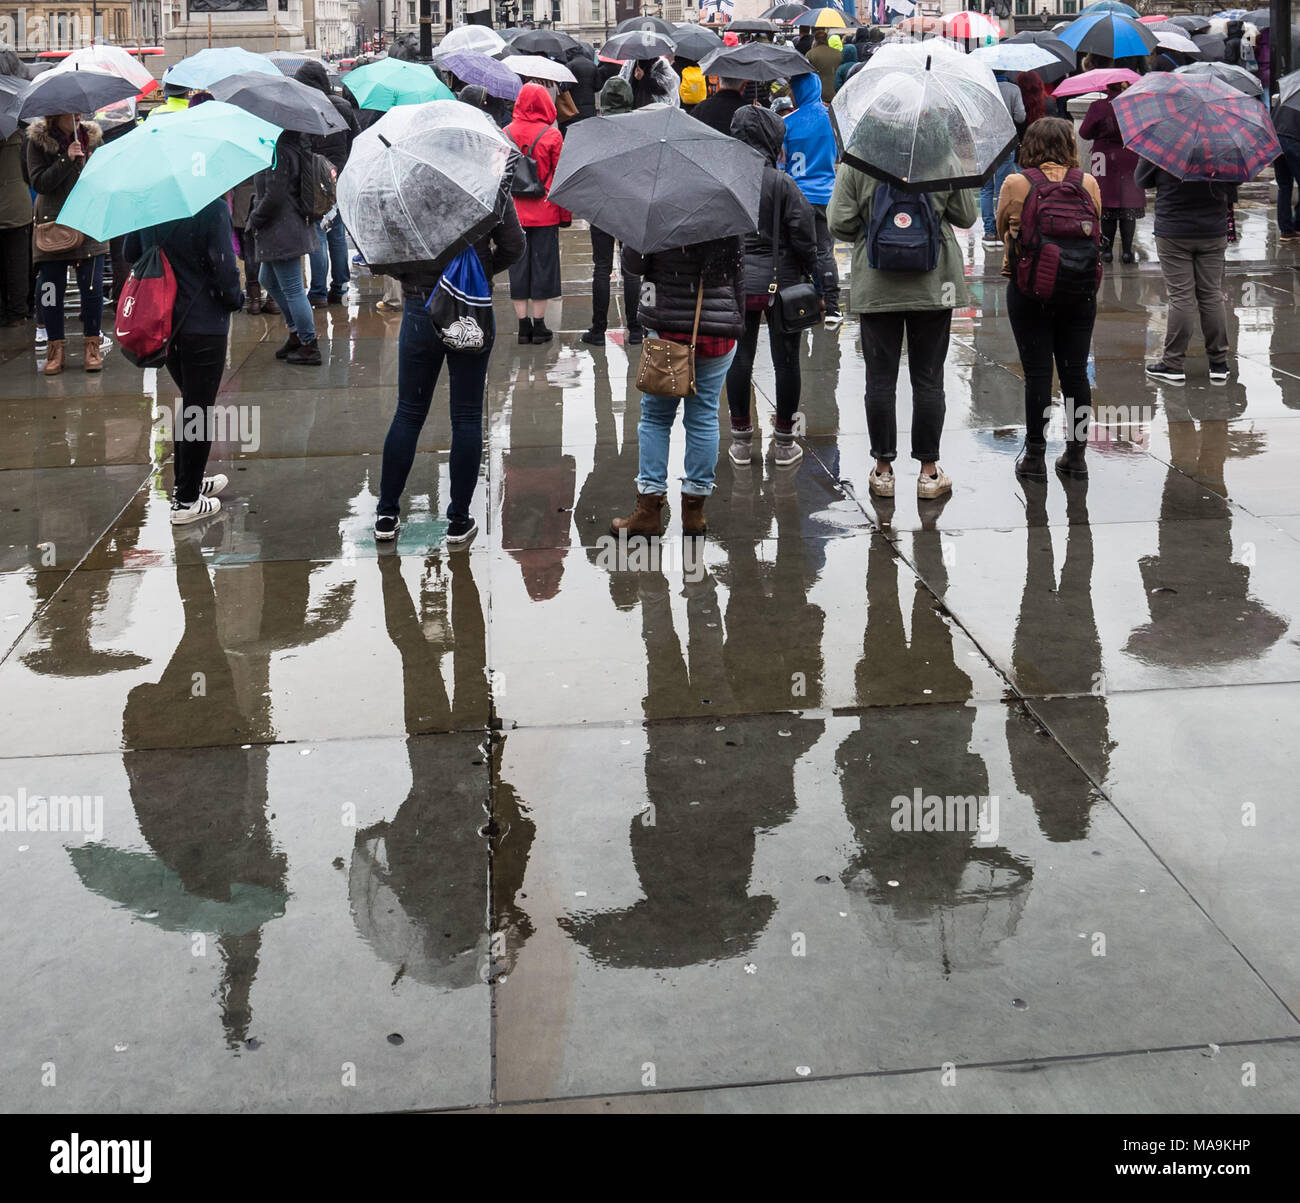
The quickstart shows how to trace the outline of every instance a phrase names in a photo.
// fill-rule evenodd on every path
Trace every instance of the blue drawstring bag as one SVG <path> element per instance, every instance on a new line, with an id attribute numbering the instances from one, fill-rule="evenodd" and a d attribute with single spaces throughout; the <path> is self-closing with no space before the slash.
<path id="1" fill-rule="evenodd" d="M 482 353 L 487 349 L 493 325 L 490 283 L 476 251 L 471 247 L 461 253 L 449 264 L 426 303 L 426 308 L 440 338 L 449 349 L 468 354 Z"/>

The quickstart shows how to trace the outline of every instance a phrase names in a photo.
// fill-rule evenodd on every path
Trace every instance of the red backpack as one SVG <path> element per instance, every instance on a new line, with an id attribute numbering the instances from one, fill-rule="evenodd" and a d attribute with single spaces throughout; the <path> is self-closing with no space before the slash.
<path id="1" fill-rule="evenodd" d="M 1058 303 L 1094 295 L 1101 283 L 1100 226 L 1096 205 L 1084 187 L 1082 170 L 1072 167 L 1060 182 L 1052 181 L 1038 168 L 1025 168 L 1020 171 L 1032 185 L 1022 209 L 1016 247 L 1015 278 L 1020 291 L 1045 303 Z"/>
<path id="2" fill-rule="evenodd" d="M 116 311 L 116 337 L 121 351 L 130 362 L 141 367 L 155 367 L 163 364 L 172 338 L 174 308 L 178 292 L 175 277 L 168 258 L 159 244 L 146 249 L 132 267 L 130 276 L 121 292 Z"/>

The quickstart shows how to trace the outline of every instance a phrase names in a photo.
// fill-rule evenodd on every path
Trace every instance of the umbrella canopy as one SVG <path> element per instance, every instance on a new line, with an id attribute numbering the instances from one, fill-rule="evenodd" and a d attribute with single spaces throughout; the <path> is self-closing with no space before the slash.
<path id="1" fill-rule="evenodd" d="M 179 112 L 164 121 L 148 121 L 100 148 L 87 162 L 58 216 L 59 221 L 101 242 L 131 231 L 191 216 L 272 163 L 280 128 L 234 105 L 214 100 Z"/>
<path id="2" fill-rule="evenodd" d="M 535 29 L 526 32 L 512 41 L 512 51 L 521 54 L 533 54 L 563 60 L 574 44 L 574 39 L 555 30 Z"/>
<path id="3" fill-rule="evenodd" d="M 668 21 L 659 18 L 642 16 L 626 19 L 615 26 L 614 34 L 620 34 L 636 31 L 656 33 L 672 38 L 676 31 L 676 27 Z"/>
<path id="4" fill-rule="evenodd" d="M 231 75 L 247 72 L 259 72 L 273 75 L 280 74 L 279 68 L 264 55 L 254 53 L 237 46 L 227 47 L 207 47 L 176 63 L 165 72 L 162 78 L 164 84 L 195 90 L 207 90 L 214 83 Z"/>
<path id="5" fill-rule="evenodd" d="M 700 26 L 687 25 L 675 32 L 673 37 L 676 47 L 676 54 L 681 57 L 698 63 L 714 51 L 722 48 L 723 44 L 722 39 L 716 34 Z"/>
<path id="6" fill-rule="evenodd" d="M 1077 58 L 1075 50 L 1050 31 L 1025 31 L 1017 33 L 1007 40 L 1006 45 L 1034 44 L 1049 50 L 1071 71 L 1076 70 Z"/>
<path id="7" fill-rule="evenodd" d="M 0 76 L 0 138 L 8 138 L 17 130 L 20 110 L 24 99 L 31 86 L 31 81 L 13 76 Z"/>
<path id="8" fill-rule="evenodd" d="M 226 101 L 258 116 L 282 129 L 318 135 L 331 133 L 346 129 L 346 124 L 327 96 L 315 89 L 285 76 L 275 77 L 255 72 L 246 72 L 215 82 L 209 90 L 216 100 Z"/>
<path id="9" fill-rule="evenodd" d="M 94 70 L 117 76 L 133 84 L 141 97 L 148 95 L 158 87 L 158 80 L 139 62 L 118 46 L 107 44 L 92 44 L 72 51 L 55 67 L 55 73 L 85 69 Z"/>
<path id="10" fill-rule="evenodd" d="M 1261 31 L 1271 29 L 1271 13 L 1269 9 L 1265 8 L 1249 11 L 1242 19 L 1248 23 L 1253 24 Z"/>
<path id="11" fill-rule="evenodd" d="M 995 45 L 980 47 L 971 52 L 970 57 L 996 71 L 1015 73 L 1038 70 L 1047 67 L 1065 67 L 1058 55 L 1046 47 L 1030 43 L 1013 44 L 1008 42 Z"/>
<path id="12" fill-rule="evenodd" d="M 38 77 L 25 94 L 18 116 L 25 121 L 41 116 L 61 114 L 87 114 L 138 94 L 138 86 L 122 77 L 90 69 L 74 69 L 67 71 L 49 71 Z"/>
<path id="13" fill-rule="evenodd" d="M 841 29 L 856 26 L 857 22 L 837 9 L 825 7 L 811 10 L 794 19 L 790 24 L 798 28 L 816 28 Z"/>
<path id="14" fill-rule="evenodd" d="M 543 57 L 535 55 L 512 54 L 501 60 L 505 66 L 524 79 L 536 79 L 547 80 L 559 83 L 573 83 L 577 81 L 572 71 L 564 65 Z"/>
<path id="15" fill-rule="evenodd" d="M 831 103 L 831 115 L 843 144 L 843 161 L 910 192 L 976 186 L 989 176 L 1015 143 L 1015 128 L 990 69 L 941 41 L 888 43 L 879 48 L 862 71 L 850 78 Z"/>
<path id="16" fill-rule="evenodd" d="M 441 56 L 438 64 L 452 73 L 467 84 L 483 87 L 489 95 L 503 99 L 515 100 L 522 86 L 522 79 L 500 61 L 481 52 L 469 51 L 461 51 Z"/>
<path id="17" fill-rule="evenodd" d="M 772 82 L 811 72 L 813 68 L 806 58 L 790 46 L 756 42 L 724 48 L 709 55 L 699 66 L 705 75 L 762 82 Z"/>
<path id="18" fill-rule="evenodd" d="M 291 51 L 268 51 L 263 56 L 275 66 L 283 75 L 292 78 L 303 65 L 309 62 L 315 63 L 325 69 L 331 88 L 338 88 L 341 84 L 341 77 L 332 65 L 319 59 L 305 54 Z"/>
<path id="19" fill-rule="evenodd" d="M 1193 34 L 1192 39 L 1205 61 L 1222 61 L 1226 52 L 1226 39 L 1223 35 L 1217 34 L 1203 33 L 1205 34 Z"/>
<path id="20" fill-rule="evenodd" d="M 608 62 L 626 62 L 632 60 L 645 60 L 674 55 L 676 48 L 676 42 L 666 35 L 634 30 L 613 36 L 600 48 L 599 57 Z"/>
<path id="21" fill-rule="evenodd" d="M 1212 19 L 1243 20 L 1247 15 L 1248 10 L 1237 8 L 1238 9 L 1224 10 L 1212 14 Z"/>
<path id="22" fill-rule="evenodd" d="M 915 37 L 940 37 L 946 33 L 943 17 L 919 15 L 905 18 L 897 26 L 897 31 Z"/>
<path id="23" fill-rule="evenodd" d="M 345 225 L 371 267 L 419 267 L 439 272 L 453 257 L 494 226 L 510 199 L 503 182 L 513 149 L 494 122 L 483 112 L 458 101 L 436 100 L 424 104 L 395 107 L 357 137 L 338 182 L 338 206 Z"/>
<path id="24" fill-rule="evenodd" d="M 1122 15 L 1137 20 L 1139 15 L 1136 9 L 1129 5 L 1118 0 L 1096 0 L 1079 10 L 1079 16 L 1097 13 L 1109 13 Z"/>
<path id="25" fill-rule="evenodd" d="M 1194 77 L 1209 77 L 1220 81 L 1248 96 L 1262 97 L 1263 89 L 1261 81 L 1248 70 L 1239 66 L 1218 62 L 1201 62 L 1185 65 L 1177 68 L 1173 74 Z"/>
<path id="26" fill-rule="evenodd" d="M 1220 81 L 1170 73 L 1150 74 L 1111 101 L 1126 146 L 1177 178 L 1241 182 L 1251 179 L 1282 153 L 1271 120 L 1259 102 Z"/>
<path id="27" fill-rule="evenodd" d="M 760 14 L 760 18 L 776 22 L 789 22 L 810 11 L 809 7 L 798 3 L 778 3 Z"/>
<path id="28" fill-rule="evenodd" d="M 947 16 L 943 19 L 944 29 L 947 36 L 960 41 L 979 41 L 986 44 L 996 43 L 1003 35 L 1003 30 L 998 24 L 982 13 L 969 10 L 964 10 Z"/>
<path id="29" fill-rule="evenodd" d="M 1156 46 L 1156 36 L 1133 18 L 1106 12 L 1094 12 L 1071 23 L 1060 35 L 1062 41 L 1080 53 L 1092 53 L 1113 59 L 1134 56 L 1144 56 Z"/>
<path id="30" fill-rule="evenodd" d="M 1052 92 L 1053 96 L 1066 97 L 1105 91 L 1111 84 L 1132 84 L 1142 78 L 1138 73 L 1126 68 L 1104 68 L 1084 72 L 1065 80 Z"/>
<path id="31" fill-rule="evenodd" d="M 776 26 L 772 21 L 759 18 L 743 18 L 730 21 L 726 27 L 726 32 L 733 32 L 738 34 L 745 33 L 775 32 Z"/>
<path id="32" fill-rule="evenodd" d="M 505 47 L 506 43 L 497 32 L 486 26 L 474 24 L 467 24 L 455 28 L 442 39 L 438 46 L 433 49 L 432 54 L 436 58 L 458 51 L 470 50 L 492 55 L 500 53 Z"/>
<path id="33" fill-rule="evenodd" d="M 454 95 L 428 66 L 389 57 L 353 70 L 348 75 L 348 87 L 360 108 L 384 111 L 400 105 L 418 104 L 437 99 L 454 99 Z"/>
<path id="34" fill-rule="evenodd" d="M 1160 17 L 1159 20 L 1183 26 L 1192 33 L 1204 32 L 1210 30 L 1210 18 L 1201 16 L 1186 14 L 1182 14 L 1171 17 Z"/>
<path id="35" fill-rule="evenodd" d="M 1193 56 L 1200 56 L 1200 51 L 1196 44 L 1186 32 L 1177 27 L 1167 29 L 1155 26 L 1151 26 L 1160 48 L 1174 51 L 1178 53 Z"/>
<path id="36" fill-rule="evenodd" d="M 591 118 L 570 127 L 550 192 L 550 199 L 644 254 L 755 230 L 765 160 L 748 145 L 714 130 L 679 109 L 664 106 L 608 117 Z"/>

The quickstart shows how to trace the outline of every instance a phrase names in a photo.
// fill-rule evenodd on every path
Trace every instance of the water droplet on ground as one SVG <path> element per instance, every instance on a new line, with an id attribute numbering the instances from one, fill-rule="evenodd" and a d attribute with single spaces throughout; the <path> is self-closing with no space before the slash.
<path id="1" fill-rule="evenodd" d="M 387 1041 L 390 1045 L 399 1046 L 404 1044 L 404 1037 L 399 1033 L 394 1032 L 389 1034 L 387 1037 Z"/>
<path id="2" fill-rule="evenodd" d="M 1019 1010 L 1024 1010 L 1028 1008 L 1028 1004 L 1024 999 L 1016 998 L 1011 1001 L 1012 1007 Z"/>
<path id="3" fill-rule="evenodd" d="M 805 1077 L 810 1075 L 812 1071 L 809 1066 L 796 1066 L 795 1071 L 797 1075 Z"/>

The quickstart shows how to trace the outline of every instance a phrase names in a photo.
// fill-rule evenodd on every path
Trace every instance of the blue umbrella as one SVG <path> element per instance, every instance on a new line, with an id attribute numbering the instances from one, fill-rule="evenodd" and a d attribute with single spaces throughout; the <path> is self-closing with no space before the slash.
<path id="1" fill-rule="evenodd" d="M 1096 0 L 1079 10 L 1079 17 L 1094 13 L 1105 12 L 1113 13 L 1136 19 L 1140 16 L 1135 8 L 1118 0 Z"/>
<path id="2" fill-rule="evenodd" d="M 1240 9 L 1226 10 L 1218 12 L 1213 15 L 1212 19 L 1243 20 L 1248 15 L 1248 10 Z"/>
<path id="3" fill-rule="evenodd" d="M 266 56 L 235 47 L 207 47 L 173 65 L 163 74 L 163 84 L 194 90 L 206 90 L 217 81 L 242 72 L 255 71 L 275 75 L 281 72 Z"/>
<path id="4" fill-rule="evenodd" d="M 1128 17 L 1107 12 L 1095 12 L 1078 18 L 1059 34 L 1061 41 L 1081 53 L 1091 53 L 1112 59 L 1146 55 L 1157 46 L 1157 38 L 1147 27 Z"/>
<path id="5" fill-rule="evenodd" d="M 439 57 L 438 65 L 448 70 L 467 84 L 480 86 L 491 96 L 514 101 L 522 86 L 522 79 L 498 60 L 482 52 L 470 51 L 458 51 Z"/>

